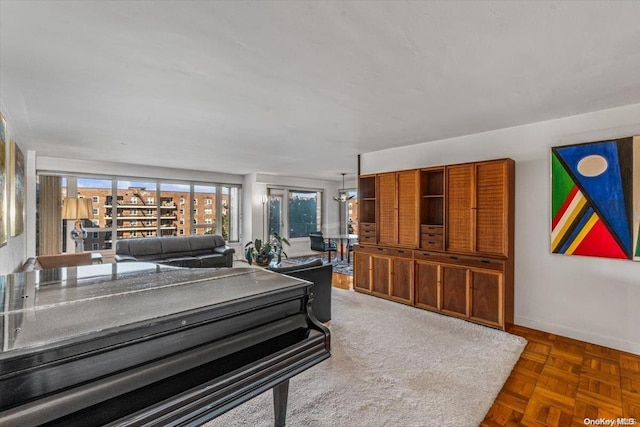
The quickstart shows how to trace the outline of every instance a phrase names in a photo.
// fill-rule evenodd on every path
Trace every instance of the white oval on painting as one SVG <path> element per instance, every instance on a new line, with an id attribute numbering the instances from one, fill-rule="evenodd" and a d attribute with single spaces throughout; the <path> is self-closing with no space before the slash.
<path id="1" fill-rule="evenodd" d="M 588 155 L 580 160 L 577 165 L 577 169 L 583 176 L 590 177 L 594 177 L 600 175 L 605 172 L 608 166 L 607 160 L 603 157 L 599 155 Z"/>

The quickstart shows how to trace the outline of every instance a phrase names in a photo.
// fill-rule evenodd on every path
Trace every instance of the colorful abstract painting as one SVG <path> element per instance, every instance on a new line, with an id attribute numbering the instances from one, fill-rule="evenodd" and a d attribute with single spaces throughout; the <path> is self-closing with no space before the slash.
<path id="1" fill-rule="evenodd" d="M 640 137 L 636 136 L 614 140 L 586 143 L 552 148 L 551 159 L 552 182 L 551 225 L 551 249 L 553 253 L 625 259 L 640 260 Z"/>

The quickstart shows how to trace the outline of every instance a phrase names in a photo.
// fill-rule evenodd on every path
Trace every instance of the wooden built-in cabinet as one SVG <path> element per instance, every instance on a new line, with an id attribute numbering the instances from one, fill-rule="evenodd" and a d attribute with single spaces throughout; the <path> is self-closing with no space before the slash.
<path id="1" fill-rule="evenodd" d="M 358 229 L 359 233 L 359 241 L 365 243 L 377 243 L 376 230 L 376 175 L 372 176 L 361 176 L 359 179 L 359 201 L 358 205 L 359 213 Z"/>
<path id="2" fill-rule="evenodd" d="M 513 322 L 513 245 L 515 164 L 510 158 L 489 161 L 425 168 L 417 170 L 390 172 L 360 177 L 360 243 L 354 250 L 354 288 L 358 291 L 503 329 Z"/>
<path id="3" fill-rule="evenodd" d="M 413 254 L 412 250 L 391 248 L 359 246 L 354 253 L 354 286 L 359 291 L 407 303 L 413 304 L 414 287 L 413 285 L 414 271 Z"/>
<path id="4" fill-rule="evenodd" d="M 412 170 L 397 172 L 386 173 L 377 175 L 377 195 L 378 217 L 377 226 L 378 236 L 377 243 L 387 245 L 395 245 L 407 247 L 417 247 L 418 232 L 415 226 L 418 215 L 417 189 L 418 185 L 418 171 Z"/>
<path id="5" fill-rule="evenodd" d="M 509 209 L 513 207 L 513 202 L 508 196 L 513 189 L 513 180 L 508 177 L 513 175 L 513 162 L 501 160 L 452 166 L 446 168 L 447 177 L 446 250 L 500 256 L 508 256 L 513 225 L 507 222 L 514 221 Z"/>

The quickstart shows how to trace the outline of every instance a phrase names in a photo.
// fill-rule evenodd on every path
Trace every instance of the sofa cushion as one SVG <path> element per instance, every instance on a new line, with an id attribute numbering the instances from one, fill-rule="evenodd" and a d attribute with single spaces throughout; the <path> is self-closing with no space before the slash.
<path id="1" fill-rule="evenodd" d="M 136 258 L 145 260 L 150 259 L 157 259 L 159 255 L 162 251 L 160 240 L 160 238 L 152 238 L 131 239 L 128 243 L 129 251 L 129 255 L 136 257 Z"/>
<path id="2" fill-rule="evenodd" d="M 183 257 L 167 258 L 159 261 L 161 264 L 180 267 L 195 268 L 200 267 L 200 262 L 196 257 L 186 256 L 188 257 Z"/>
<path id="3" fill-rule="evenodd" d="M 190 249 L 194 255 L 197 253 L 202 253 L 202 251 L 206 251 L 206 253 L 211 253 L 214 247 L 223 245 L 225 244 L 224 240 L 221 244 L 216 241 L 216 235 L 206 234 L 204 235 L 197 235 L 189 236 L 188 240 L 190 247 Z"/>
<path id="4" fill-rule="evenodd" d="M 126 255 L 130 255 L 129 242 L 128 240 L 118 240 L 116 243 L 116 254 Z"/>
<path id="5" fill-rule="evenodd" d="M 181 256 L 190 255 L 191 250 L 189 242 L 189 239 L 181 237 L 164 237 L 160 239 L 162 251 L 161 258 L 165 259 L 172 258 L 177 258 L 176 254 L 180 254 Z M 160 255 L 160 252 L 157 254 Z"/>
<path id="6" fill-rule="evenodd" d="M 226 263 L 226 256 L 219 254 L 210 254 L 206 255 L 196 256 L 200 263 L 199 267 L 215 267 L 224 266 Z"/>

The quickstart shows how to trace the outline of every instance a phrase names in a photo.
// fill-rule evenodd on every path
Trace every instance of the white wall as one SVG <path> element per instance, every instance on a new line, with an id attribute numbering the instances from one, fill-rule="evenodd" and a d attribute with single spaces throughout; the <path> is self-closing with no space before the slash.
<path id="1" fill-rule="evenodd" d="M 7 230 L 7 243 L 4 247 L 0 248 L 0 275 L 14 272 L 22 265 L 29 256 L 29 250 L 35 248 L 35 228 L 31 225 L 35 225 L 35 180 L 31 175 L 35 176 L 34 172 L 35 168 L 35 152 L 28 150 L 25 154 L 25 230 L 20 236 L 10 237 L 10 230 Z M 6 198 L 7 220 L 11 211 L 9 197 L 9 192 L 7 192 Z M 6 227 L 9 228 L 9 223 Z"/>
<path id="2" fill-rule="evenodd" d="M 550 253 L 550 147 L 560 145 L 601 140 L 640 134 L 640 104 L 495 131 L 370 153 L 361 156 L 361 174 L 507 157 L 516 160 L 515 269 L 515 323 L 521 325 L 640 354 L 640 262 L 576 256 L 566 256 Z"/>

